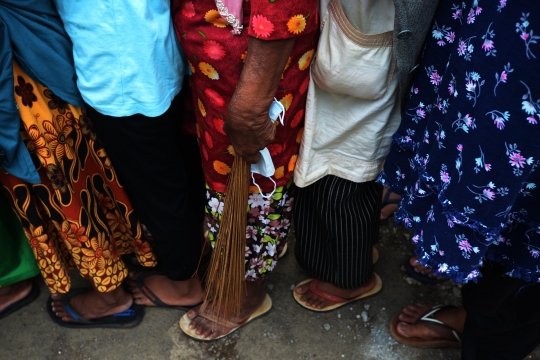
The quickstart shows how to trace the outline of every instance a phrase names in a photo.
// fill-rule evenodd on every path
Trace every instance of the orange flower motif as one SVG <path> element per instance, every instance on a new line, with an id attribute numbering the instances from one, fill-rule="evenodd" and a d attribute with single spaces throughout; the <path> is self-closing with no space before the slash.
<path id="1" fill-rule="evenodd" d="M 229 145 L 227 148 L 228 153 L 233 156 L 235 156 L 235 151 L 232 145 Z"/>
<path id="2" fill-rule="evenodd" d="M 36 154 L 40 160 L 41 164 L 45 164 L 45 158 L 49 158 L 51 156 L 50 151 L 44 138 L 40 133 L 36 125 L 32 125 L 28 130 L 28 135 L 30 136 L 31 140 L 27 145 L 29 151 Z"/>
<path id="3" fill-rule="evenodd" d="M 297 143 L 300 143 L 301 142 L 304 130 L 304 128 L 302 128 L 298 131 L 297 135 L 296 140 Z"/>
<path id="4" fill-rule="evenodd" d="M 186 1 L 182 6 L 182 14 L 187 17 L 190 18 L 194 16 L 195 16 L 195 8 L 192 2 L 190 1 Z"/>
<path id="5" fill-rule="evenodd" d="M 221 107 L 224 106 L 225 102 L 222 96 L 214 90 L 209 88 L 208 88 L 204 91 L 206 95 L 211 101 L 211 102 L 217 106 Z"/>
<path id="6" fill-rule="evenodd" d="M 251 23 L 254 31 L 257 37 L 264 38 L 265 38 L 269 37 L 272 32 L 274 31 L 274 27 L 273 23 L 268 20 L 265 16 L 259 15 L 254 15 Z"/>
<path id="7" fill-rule="evenodd" d="M 288 21 L 287 25 L 288 31 L 293 34 L 298 34 L 304 31 L 306 26 L 306 20 L 304 16 L 302 15 L 296 15 L 292 17 Z"/>
<path id="8" fill-rule="evenodd" d="M 109 226 L 111 230 L 114 234 L 115 238 L 121 235 L 117 233 L 126 234 L 131 234 L 131 231 L 129 227 L 122 214 L 116 208 L 115 210 L 107 213 L 106 218 Z"/>
<path id="9" fill-rule="evenodd" d="M 105 213 L 114 208 L 115 206 L 113 203 L 111 198 L 105 194 L 99 193 L 98 196 L 98 203 L 103 212 L 104 213 Z"/>
<path id="10" fill-rule="evenodd" d="M 281 99 L 280 100 L 280 101 L 285 108 L 285 110 L 288 110 L 293 100 L 293 95 L 289 93 Z"/>
<path id="11" fill-rule="evenodd" d="M 306 91 L 307 89 L 309 84 L 310 76 L 308 75 L 304 80 L 301 85 L 299 89 L 299 92 L 302 96 Z"/>
<path id="12" fill-rule="evenodd" d="M 201 71 L 208 77 L 213 80 L 217 80 L 219 79 L 219 75 L 217 71 L 209 64 L 205 62 L 200 62 L 198 66 Z"/>
<path id="13" fill-rule="evenodd" d="M 63 161 L 64 156 L 71 160 L 75 155 L 75 150 L 73 149 L 74 141 L 69 135 L 73 131 L 72 120 L 67 120 L 63 115 L 59 115 L 52 122 L 48 121 L 43 121 L 43 126 L 45 130 L 44 136 L 56 158 L 59 163 Z"/>
<path id="14" fill-rule="evenodd" d="M 223 128 L 224 126 L 224 120 L 220 118 L 214 118 L 213 122 L 214 126 L 219 133 L 223 135 L 227 135 L 226 134 Z"/>
<path id="15" fill-rule="evenodd" d="M 143 255 L 149 253 L 151 250 L 151 248 L 148 242 L 143 242 L 142 240 L 138 239 L 134 239 L 134 245 L 138 253 Z"/>
<path id="16" fill-rule="evenodd" d="M 97 267 L 98 269 L 103 270 L 107 264 L 107 260 L 111 258 L 111 254 L 109 248 L 109 241 L 107 241 L 105 237 L 105 233 L 99 233 L 97 238 L 93 237 L 90 241 L 90 248 L 82 248 L 81 250 L 84 255 L 82 256 L 83 266 L 88 269 L 93 269 Z"/>
<path id="17" fill-rule="evenodd" d="M 231 170 L 229 166 L 221 161 L 215 160 L 213 163 L 214 170 L 218 173 L 222 175 L 226 175 L 231 172 L 229 171 Z"/>
<path id="18" fill-rule="evenodd" d="M 205 139 L 207 146 L 211 149 L 212 149 L 214 145 L 213 146 L 213 141 L 211 135 L 207 132 L 205 132 Z"/>
<path id="19" fill-rule="evenodd" d="M 194 67 L 191 63 L 192 62 L 188 61 L 189 66 L 192 74 L 194 74 L 196 71 Z"/>
<path id="20" fill-rule="evenodd" d="M 288 164 L 288 171 L 290 172 L 294 171 L 295 165 L 296 165 L 297 155 L 293 155 L 290 160 Z"/>
<path id="21" fill-rule="evenodd" d="M 304 111 L 305 110 L 301 109 L 295 115 L 292 121 L 291 122 L 291 128 L 298 126 L 298 125 L 302 119 L 304 114 Z"/>
<path id="22" fill-rule="evenodd" d="M 227 25 L 227 21 L 221 17 L 221 16 L 217 10 L 209 10 L 205 15 L 204 17 L 206 21 L 212 24 L 217 27 L 221 28 L 225 28 Z"/>
<path id="23" fill-rule="evenodd" d="M 285 78 L 284 77 L 284 73 L 288 68 L 289 67 L 292 60 L 292 59 L 293 58 L 289 57 L 286 65 L 282 73 L 281 79 Z"/>
<path id="24" fill-rule="evenodd" d="M 315 50 L 313 49 L 305 53 L 300 59 L 298 63 L 300 70 L 306 70 L 309 66 L 312 60 Z"/>
<path id="25" fill-rule="evenodd" d="M 249 187 L 249 193 L 251 194 L 255 194 L 259 193 L 259 191 L 257 187 L 253 185 Z"/>
<path id="26" fill-rule="evenodd" d="M 206 40 L 203 44 L 203 49 L 206 54 L 212 59 L 217 60 L 221 60 L 226 54 L 224 49 L 222 45 L 217 42 L 213 40 Z"/>
<path id="27" fill-rule="evenodd" d="M 62 222 L 59 233 L 60 236 L 64 241 L 69 243 L 69 245 L 76 247 L 80 247 L 82 243 L 88 242 L 88 236 L 85 235 L 86 229 L 84 226 L 78 227 L 74 224 L 66 220 Z"/>
<path id="28" fill-rule="evenodd" d="M 198 107 L 200 112 L 203 117 L 206 117 L 207 114 L 204 106 L 201 100 L 199 98 L 198 101 Z"/>
<path id="29" fill-rule="evenodd" d="M 276 179 L 280 179 L 284 177 L 284 166 L 281 166 L 275 170 L 274 176 Z"/>
<path id="30" fill-rule="evenodd" d="M 242 61 L 245 62 L 247 55 L 247 51 L 245 51 L 241 56 Z"/>
<path id="31" fill-rule="evenodd" d="M 39 226 L 36 228 L 32 225 L 30 225 L 29 229 L 24 228 L 25 235 L 27 236 L 28 240 L 36 258 L 45 256 L 43 255 L 48 252 L 49 248 L 48 240 L 49 240 L 48 236 L 45 232 L 43 226 Z"/>

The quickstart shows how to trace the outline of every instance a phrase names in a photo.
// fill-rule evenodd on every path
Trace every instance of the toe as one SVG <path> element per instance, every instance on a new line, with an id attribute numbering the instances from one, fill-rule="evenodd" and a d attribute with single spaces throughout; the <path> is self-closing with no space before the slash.
<path id="1" fill-rule="evenodd" d="M 310 283 L 295 287 L 295 289 L 294 291 L 298 294 L 302 295 L 306 293 L 309 289 L 309 284 Z"/>
<path id="2" fill-rule="evenodd" d="M 410 325 L 402 322 L 403 323 L 398 323 L 398 324 L 396 329 L 399 334 L 406 337 L 413 337 L 409 334 L 408 330 Z"/>
<path id="3" fill-rule="evenodd" d="M 193 309 L 188 311 L 187 313 L 187 317 L 191 320 L 195 319 L 197 317 L 198 313 L 198 307 L 197 309 Z"/>

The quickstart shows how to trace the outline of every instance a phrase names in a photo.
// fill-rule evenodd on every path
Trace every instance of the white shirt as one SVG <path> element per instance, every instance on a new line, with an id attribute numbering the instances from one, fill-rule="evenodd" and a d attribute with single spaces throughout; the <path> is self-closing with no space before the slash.
<path id="1" fill-rule="evenodd" d="M 300 187 L 308 186 L 326 175 L 334 175 L 347 180 L 359 183 L 374 180 L 381 169 L 390 146 L 392 134 L 397 130 L 400 120 L 400 110 L 397 71 L 392 47 L 394 11 L 393 0 L 321 0 L 321 9 L 327 9 L 321 17 L 322 30 L 317 54 L 312 64 L 306 107 L 304 131 L 294 175 L 294 181 Z"/>

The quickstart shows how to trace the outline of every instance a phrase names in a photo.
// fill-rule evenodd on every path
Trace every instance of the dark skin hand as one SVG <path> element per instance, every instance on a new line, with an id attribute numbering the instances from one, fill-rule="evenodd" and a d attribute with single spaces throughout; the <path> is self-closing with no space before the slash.
<path id="1" fill-rule="evenodd" d="M 260 156 L 259 151 L 274 141 L 276 131 L 268 115 L 269 108 L 273 100 L 284 69 L 294 44 L 295 39 L 265 41 L 250 37 L 249 42 L 247 56 L 240 78 L 239 82 L 230 102 L 225 122 L 224 129 L 230 138 L 235 152 L 249 163 L 258 163 Z"/>

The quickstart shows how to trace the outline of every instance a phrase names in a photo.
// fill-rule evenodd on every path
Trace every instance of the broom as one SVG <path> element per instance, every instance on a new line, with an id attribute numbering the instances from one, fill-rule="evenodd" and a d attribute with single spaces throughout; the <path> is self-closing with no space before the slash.
<path id="1" fill-rule="evenodd" d="M 247 209 L 250 181 L 250 165 L 240 156 L 236 155 L 233 163 L 228 181 L 228 187 L 220 226 L 206 279 L 206 295 L 201 310 L 203 314 L 210 314 L 214 316 L 218 325 L 222 319 L 228 321 L 240 315 L 243 299 L 245 295 L 245 259 Z"/>

